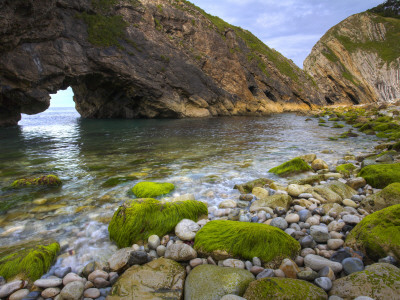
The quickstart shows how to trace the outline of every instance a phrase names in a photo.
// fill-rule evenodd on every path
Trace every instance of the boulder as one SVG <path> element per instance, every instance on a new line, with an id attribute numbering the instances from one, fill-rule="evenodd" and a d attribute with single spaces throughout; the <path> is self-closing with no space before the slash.
<path id="1" fill-rule="evenodd" d="M 327 169 L 329 169 L 329 167 L 327 163 L 321 159 L 315 159 L 311 164 L 312 169 L 315 171 Z"/>
<path id="2" fill-rule="evenodd" d="M 251 193 L 259 200 L 262 200 L 269 197 L 270 196 L 269 191 L 263 188 L 259 187 L 254 187 Z"/>
<path id="3" fill-rule="evenodd" d="M 356 169 L 356 166 L 350 163 L 346 164 L 343 164 L 336 167 L 336 171 L 341 174 L 345 177 L 347 178 L 351 176 L 349 175 L 352 175 L 354 170 Z"/>
<path id="4" fill-rule="evenodd" d="M 356 225 L 347 237 L 344 245 L 360 251 L 361 251 L 371 260 L 376 261 L 389 255 L 395 256 L 397 260 L 400 260 L 400 203 L 378 211 L 365 217 L 360 223 Z"/>
<path id="5" fill-rule="evenodd" d="M 7 280 L 15 278 L 26 280 L 32 282 L 38 279 L 49 270 L 55 259 L 60 249 L 59 244 L 53 240 L 42 241 L 36 240 L 33 240 L 13 245 L 8 245 L 0 248 L 0 274 Z"/>
<path id="6" fill-rule="evenodd" d="M 307 193 L 305 192 L 311 188 L 311 185 L 305 185 L 289 184 L 287 190 L 289 195 L 293 197 L 298 197 L 300 194 Z"/>
<path id="7" fill-rule="evenodd" d="M 390 264 L 384 263 L 377 263 L 366 267 L 365 271 L 356 272 L 342 278 L 333 281 L 333 286 L 329 293 L 331 295 L 335 295 L 347 300 L 354 299 L 360 295 L 367 296 L 374 299 L 398 299 L 400 292 L 400 269 Z"/>
<path id="8" fill-rule="evenodd" d="M 400 163 L 393 164 L 389 164 L 373 165 L 367 166 L 362 169 L 358 175 L 359 176 L 364 178 L 368 184 L 375 188 L 379 188 L 382 189 L 391 184 L 391 183 L 400 182 Z"/>
<path id="9" fill-rule="evenodd" d="M 167 194 L 174 190 L 175 186 L 171 183 L 166 183 L 144 182 L 140 182 L 135 185 L 132 189 L 133 194 L 138 198 L 152 198 Z"/>
<path id="10" fill-rule="evenodd" d="M 349 186 L 339 181 L 333 181 L 327 184 L 317 186 L 313 188 L 313 194 L 317 199 L 318 197 L 318 195 L 324 199 L 328 201 L 326 202 L 333 203 L 340 203 L 345 199 L 349 199 L 353 196 L 357 194 L 358 193 Z M 319 194 L 317 195 L 314 194 L 315 193 Z"/>
<path id="11" fill-rule="evenodd" d="M 114 214 L 108 228 L 110 235 L 110 239 L 116 242 L 119 247 L 130 247 L 135 243 L 141 241 L 146 241 L 148 237 L 154 234 L 159 236 L 163 236 L 173 231 L 175 227 L 181 220 L 186 219 L 197 221 L 200 216 L 208 214 L 207 206 L 202 202 L 190 200 L 181 202 L 166 203 L 162 203 L 154 199 L 136 199 L 125 202 Z"/>
<path id="12" fill-rule="evenodd" d="M 84 283 L 81 281 L 73 281 L 64 286 L 60 293 L 61 299 L 66 300 L 80 300 L 83 294 L 84 290 Z"/>
<path id="13" fill-rule="evenodd" d="M 254 257 L 258 257 L 265 263 L 279 266 L 283 258 L 291 257 L 294 260 L 300 251 L 300 244 L 293 238 L 281 230 L 277 228 L 265 224 L 242 222 L 219 220 L 215 220 L 207 223 L 196 235 L 194 246 L 195 250 L 204 255 L 210 255 L 216 258 L 217 253 L 225 252 L 230 256 L 250 260 Z"/>
<path id="14" fill-rule="evenodd" d="M 220 299 L 223 295 L 232 294 L 242 296 L 250 282 L 251 282 L 255 279 L 253 274 L 246 270 L 235 268 L 227 268 L 210 265 L 200 265 L 191 271 L 188 276 L 185 283 L 185 300 Z"/>
<path id="15" fill-rule="evenodd" d="M 272 299 L 287 300 L 297 299 L 318 300 L 326 300 L 328 297 L 324 290 L 306 281 L 296 279 L 267 277 L 251 282 L 243 297 L 248 300 Z"/>
<path id="16" fill-rule="evenodd" d="M 185 268 L 178 263 L 165 258 L 159 258 L 141 266 L 135 265 L 131 267 L 121 275 L 113 286 L 106 300 L 139 299 L 181 299 L 183 291 L 183 286 L 185 278 Z"/>
<path id="17" fill-rule="evenodd" d="M 392 183 L 386 187 L 381 191 L 375 194 L 370 195 L 361 202 L 360 206 L 369 212 L 377 211 L 382 209 L 393 205 L 400 204 L 400 183 Z"/>
<path id="18" fill-rule="evenodd" d="M 310 164 L 317 158 L 317 155 L 315 154 L 305 154 L 307 155 L 302 155 L 297 158 L 303 159 L 306 162 Z"/>
<path id="19" fill-rule="evenodd" d="M 238 189 L 240 193 L 245 194 L 252 193 L 253 189 L 256 187 L 261 187 L 261 188 L 274 182 L 273 180 L 265 178 L 260 178 L 246 183 L 240 184 L 234 186 L 234 189 Z"/>
<path id="20" fill-rule="evenodd" d="M 191 220 L 187 219 L 184 219 L 178 223 L 175 228 L 175 234 L 182 240 L 186 241 L 190 241 L 194 239 L 197 232 L 200 228 L 200 226 L 195 222 Z"/>
<path id="21" fill-rule="evenodd" d="M 300 158 L 295 158 L 282 164 L 269 170 L 270 173 L 273 173 L 279 176 L 287 176 L 310 171 L 314 170 L 302 159 Z"/>
<path id="22" fill-rule="evenodd" d="M 277 194 L 270 196 L 266 197 L 263 199 L 257 200 L 252 203 L 250 207 L 250 212 L 256 212 L 262 210 L 266 210 L 267 208 L 271 208 L 273 209 L 277 207 L 282 207 L 286 209 L 289 209 L 292 199 L 289 195 L 283 194 Z"/>
<path id="23" fill-rule="evenodd" d="M 351 199 L 352 196 L 357 195 L 357 191 L 356 191 L 349 186 L 339 181 L 332 181 L 327 184 L 328 187 L 342 198 L 342 200 L 345 199 Z"/>

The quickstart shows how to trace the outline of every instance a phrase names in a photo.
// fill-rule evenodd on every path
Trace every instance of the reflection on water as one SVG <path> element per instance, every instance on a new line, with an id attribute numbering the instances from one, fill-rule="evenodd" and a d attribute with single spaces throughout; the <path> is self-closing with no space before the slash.
<path id="1" fill-rule="evenodd" d="M 35 235 L 49 235 L 59 240 L 67 240 L 73 232 L 89 224 L 98 224 L 98 228 L 102 228 L 99 222 L 107 222 L 114 211 L 121 202 L 130 197 L 127 190 L 140 180 L 170 181 L 176 185 L 175 195 L 194 193 L 197 200 L 205 200 L 212 204 L 217 204 L 228 197 L 235 198 L 239 195 L 232 187 L 236 184 L 261 177 L 267 177 L 283 181 L 266 172 L 272 167 L 301 154 L 314 153 L 331 163 L 347 153 L 358 154 L 369 148 L 374 138 L 365 136 L 339 141 L 329 141 L 328 137 L 348 130 L 319 127 L 316 119 L 305 123 L 305 117 L 292 114 L 285 114 L 266 117 L 243 117 L 179 120 L 84 120 L 72 109 L 53 108 L 39 115 L 24 117 L 19 126 L 11 129 L 0 129 L 0 189 L 8 186 L 17 178 L 51 173 L 59 176 L 64 183 L 60 189 L 25 191 L 1 190 L 0 198 L 0 245 L 9 243 Z M 114 176 L 130 176 L 137 179 L 114 187 L 103 187 L 103 182 Z M 328 154 L 320 154 L 324 150 L 334 150 Z"/>

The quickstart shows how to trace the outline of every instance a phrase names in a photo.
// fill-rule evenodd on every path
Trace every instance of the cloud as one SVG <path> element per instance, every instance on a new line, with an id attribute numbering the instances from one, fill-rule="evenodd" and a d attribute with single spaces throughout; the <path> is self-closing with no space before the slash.
<path id="1" fill-rule="evenodd" d="M 222 0 L 217 1 L 213 0 L 192 0 L 195 4 L 199 6 L 209 13 L 220 17 L 231 24 L 247 29 L 257 36 L 269 46 L 277 50 L 287 57 L 291 59 L 300 67 L 314 45 L 328 29 L 353 14 L 361 12 L 380 4 L 382 0 L 338 0 L 334 1 L 328 0 Z"/>

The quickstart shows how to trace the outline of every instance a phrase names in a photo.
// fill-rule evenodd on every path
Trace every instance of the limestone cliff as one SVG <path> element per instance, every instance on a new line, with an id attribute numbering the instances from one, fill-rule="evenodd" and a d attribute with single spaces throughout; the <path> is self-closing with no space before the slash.
<path id="1" fill-rule="evenodd" d="M 211 16 L 189 2 L 180 0 L 5 0 L 0 3 L 0 125 L 13 125 L 19 121 L 21 113 L 34 114 L 46 110 L 49 105 L 49 94 L 72 86 L 77 110 L 85 118 L 106 118 L 205 117 L 209 116 L 259 114 L 306 109 L 321 104 L 320 95 L 312 79 L 282 55 L 266 46 L 248 31 L 230 25 L 218 18 Z"/>
<path id="2" fill-rule="evenodd" d="M 348 104 L 371 103 L 384 101 L 389 102 L 400 98 L 400 37 L 399 0 L 391 0 L 380 6 L 367 12 L 353 15 L 329 30 L 313 48 L 311 53 L 304 62 L 304 70 L 312 75 L 320 89 L 325 95 L 325 100 L 331 104 Z"/>

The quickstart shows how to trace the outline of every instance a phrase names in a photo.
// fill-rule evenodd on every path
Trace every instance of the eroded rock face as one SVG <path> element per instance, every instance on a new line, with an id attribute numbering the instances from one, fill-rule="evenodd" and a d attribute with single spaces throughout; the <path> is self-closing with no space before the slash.
<path id="1" fill-rule="evenodd" d="M 400 19 L 384 17 L 370 12 L 365 12 L 350 17 L 330 29 L 313 48 L 311 53 L 304 62 L 304 70 L 313 76 L 318 86 L 325 95 L 325 100 L 330 104 L 336 104 L 340 103 L 351 104 L 372 103 L 382 101 L 388 102 L 400 98 L 399 72 L 400 68 L 400 42 L 398 34 L 400 27 Z"/>
<path id="2" fill-rule="evenodd" d="M 263 44 L 250 33 L 208 15 L 198 8 L 185 1 L 154 0 L 75 0 L 71 1 L 61 0 L 17 0 L 2 2 L 0 6 L 0 125 L 13 125 L 18 122 L 21 113 L 34 114 L 48 109 L 50 99 L 49 94 L 72 86 L 77 111 L 85 118 L 110 118 L 203 117 L 225 115 L 257 115 L 275 112 L 306 109 L 322 104 L 318 90 L 309 77 L 289 60 Z"/>

